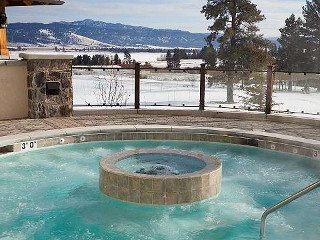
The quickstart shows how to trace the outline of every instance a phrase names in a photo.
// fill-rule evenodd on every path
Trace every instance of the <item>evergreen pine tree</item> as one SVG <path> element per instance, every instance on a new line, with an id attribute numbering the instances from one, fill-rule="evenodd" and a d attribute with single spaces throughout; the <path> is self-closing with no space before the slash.
<path id="1" fill-rule="evenodd" d="M 208 0 L 201 12 L 204 13 L 207 20 L 211 19 L 215 22 L 208 29 L 213 32 L 208 41 L 211 42 L 217 38 L 219 44 L 218 57 L 221 62 L 221 67 L 228 69 L 243 69 L 258 70 L 268 64 L 272 59 L 266 50 L 271 47 L 271 43 L 268 41 L 263 39 L 262 36 L 257 33 L 259 29 L 256 24 L 265 19 L 260 10 L 258 10 L 256 5 L 249 0 Z M 233 93 L 234 83 L 240 80 L 233 73 L 228 72 L 226 81 L 227 89 L 227 102 L 231 103 L 234 102 Z"/>
<path id="2" fill-rule="evenodd" d="M 91 57 L 87 55 L 83 55 L 82 60 L 83 65 L 91 65 Z"/>
<path id="3" fill-rule="evenodd" d="M 180 59 L 188 59 L 189 58 L 186 50 L 184 49 L 179 49 L 179 55 Z"/>
<path id="4" fill-rule="evenodd" d="M 98 61 L 99 57 L 98 55 L 93 55 L 91 61 L 91 65 L 95 65 L 94 66 L 98 65 Z"/>
<path id="5" fill-rule="evenodd" d="M 167 67 L 168 68 L 173 68 L 172 59 L 171 52 L 172 51 L 168 50 L 166 55 Z"/>
<path id="6" fill-rule="evenodd" d="M 306 53 L 306 48 L 307 48 L 304 36 L 303 35 L 303 21 L 299 18 L 296 19 L 293 13 L 285 22 L 285 27 L 280 29 L 281 35 L 278 41 L 281 45 L 278 50 L 277 57 L 277 69 L 291 72 L 294 71 L 306 71 L 306 63 L 309 57 Z"/>
<path id="7" fill-rule="evenodd" d="M 105 65 L 110 65 L 111 61 L 110 62 L 110 57 L 107 56 L 105 60 L 105 62 L 106 60 Z"/>
<path id="8" fill-rule="evenodd" d="M 74 61 L 74 65 L 83 65 L 83 60 L 81 55 L 79 55 L 75 58 L 74 59 L 73 63 Z"/>
<path id="9" fill-rule="evenodd" d="M 106 59 L 105 55 L 100 55 L 99 64 L 99 65 L 103 65 L 101 66 L 106 65 Z"/>
<path id="10" fill-rule="evenodd" d="M 121 64 L 121 61 L 118 55 L 119 54 L 115 54 L 114 59 L 114 64 L 116 65 Z"/>
<path id="11" fill-rule="evenodd" d="M 124 52 L 124 58 L 129 65 L 131 62 L 131 55 L 128 49 L 125 49 Z"/>
<path id="12" fill-rule="evenodd" d="M 200 52 L 200 55 L 201 57 L 207 65 L 207 67 L 212 69 L 216 67 L 217 58 L 217 54 L 216 50 L 212 47 L 204 46 Z"/>
<path id="13" fill-rule="evenodd" d="M 309 69 L 307 70 L 316 71 L 320 71 L 319 60 L 320 62 L 320 6 L 320 1 L 318 0 L 307 0 L 306 5 L 303 9 L 303 15 L 305 19 L 305 35 L 307 43 L 307 54 L 309 54 L 309 62 L 306 67 Z"/>
<path id="14" fill-rule="evenodd" d="M 173 61 L 173 67 L 176 68 L 180 68 L 180 62 L 181 58 L 180 55 L 180 51 L 177 47 L 175 50 L 174 48 Z"/>

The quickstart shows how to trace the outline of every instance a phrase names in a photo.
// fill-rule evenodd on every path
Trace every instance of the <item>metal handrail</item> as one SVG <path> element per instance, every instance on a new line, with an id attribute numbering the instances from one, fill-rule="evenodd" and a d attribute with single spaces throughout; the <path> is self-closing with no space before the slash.
<path id="1" fill-rule="evenodd" d="M 318 181 L 312 184 L 300 191 L 292 195 L 280 202 L 274 205 L 268 209 L 264 212 L 261 218 L 260 231 L 260 240 L 264 240 L 265 236 L 265 229 L 266 219 L 269 214 L 288 204 L 293 201 L 301 197 L 319 187 L 320 187 L 320 181 Z"/>

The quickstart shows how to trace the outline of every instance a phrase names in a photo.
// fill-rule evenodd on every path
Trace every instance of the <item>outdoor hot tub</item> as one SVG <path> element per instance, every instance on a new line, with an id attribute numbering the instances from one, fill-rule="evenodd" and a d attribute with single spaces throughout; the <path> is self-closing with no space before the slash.
<path id="1" fill-rule="evenodd" d="M 144 204 L 165 205 L 188 203 L 204 200 L 219 194 L 221 189 L 222 165 L 220 160 L 214 157 L 200 153 L 192 152 L 184 150 L 166 149 L 136 149 L 138 150 L 126 151 L 111 155 L 103 159 L 100 164 L 100 187 L 103 193 L 110 197 L 126 201 Z"/>
<path id="2" fill-rule="evenodd" d="M 8 137 L 1 143 L 7 147 L 1 149 L 13 152 L 0 155 L 0 239 L 80 239 L 131 239 L 135 240 L 186 239 L 204 240 L 219 239 L 224 240 L 235 239 L 239 240 L 258 239 L 262 214 L 271 206 L 314 182 L 319 180 L 320 165 L 319 158 L 319 142 L 311 140 L 260 132 L 250 132 L 239 130 L 166 126 L 110 126 L 50 131 L 43 133 L 35 133 L 22 139 L 17 136 L 8 143 Z M 315 240 L 319 238 L 319 220 L 320 210 L 317 204 L 320 192 L 316 190 L 282 208 L 268 217 L 266 239 L 306 239 Z M 217 181 L 221 168 L 211 158 L 220 160 L 223 164 L 221 185 L 214 185 L 211 176 L 217 173 Z M 115 183 L 109 188 L 116 196 L 106 196 L 103 186 L 108 180 Z M 101 160 L 105 161 L 106 157 L 111 159 L 99 174 Z M 199 191 L 193 187 L 201 186 Z M 195 201 L 189 204 L 186 200 Z M 172 156 L 176 160 L 171 162 Z"/>

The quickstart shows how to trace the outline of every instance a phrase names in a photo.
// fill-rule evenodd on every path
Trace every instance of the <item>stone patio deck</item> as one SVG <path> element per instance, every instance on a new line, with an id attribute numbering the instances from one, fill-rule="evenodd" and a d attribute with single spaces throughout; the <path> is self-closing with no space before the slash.
<path id="1" fill-rule="evenodd" d="M 88 116 L 77 116 L 69 118 L 34 119 L 14 120 L 0 121 L 0 137 L 2 136 L 13 135 L 38 131 L 69 128 L 80 127 L 99 126 L 122 125 L 163 125 L 182 126 L 205 127 L 211 127 L 232 129 L 234 128 L 251 131 L 254 130 L 280 134 L 316 140 L 320 141 L 320 127 L 316 127 L 308 125 L 299 124 L 274 122 L 267 120 L 255 120 L 233 119 L 228 119 L 205 117 L 183 116 L 150 115 L 144 114 L 113 114 L 115 115 L 103 116 L 94 115 Z"/>

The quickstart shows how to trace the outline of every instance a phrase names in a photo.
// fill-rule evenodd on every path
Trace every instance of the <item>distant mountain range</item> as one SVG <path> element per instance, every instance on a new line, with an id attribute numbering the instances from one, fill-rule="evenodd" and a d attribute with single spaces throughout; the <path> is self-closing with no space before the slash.
<path id="1" fill-rule="evenodd" d="M 206 45 L 205 39 L 210 33 L 191 33 L 186 31 L 165 29 L 156 29 L 144 27 L 109 23 L 87 19 L 87 20 L 71 22 L 56 22 L 48 24 L 38 23 L 13 23 L 8 25 L 8 39 L 9 43 L 22 43 L 36 45 L 60 45 L 68 45 L 92 47 L 147 47 L 151 48 L 155 46 L 158 47 L 166 47 L 171 48 L 175 47 L 192 48 L 201 48 Z M 217 41 L 213 45 L 217 47 Z M 271 41 L 276 42 L 272 37 Z"/>
<path id="2" fill-rule="evenodd" d="M 88 20 L 69 22 L 56 22 L 48 24 L 38 23 L 13 23 L 8 25 L 8 41 L 11 43 L 44 44 L 96 46 L 104 46 L 109 47 L 114 46 L 127 47 L 125 46 L 136 47 L 153 46 L 168 47 L 201 48 L 206 44 L 204 38 L 210 34 L 200 33 L 191 33 L 186 31 L 163 29 L 156 29 L 119 24 L 107 23 L 99 21 Z"/>

